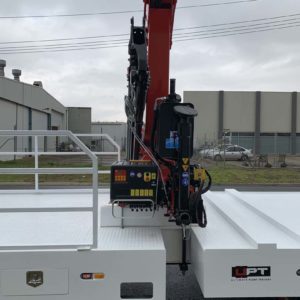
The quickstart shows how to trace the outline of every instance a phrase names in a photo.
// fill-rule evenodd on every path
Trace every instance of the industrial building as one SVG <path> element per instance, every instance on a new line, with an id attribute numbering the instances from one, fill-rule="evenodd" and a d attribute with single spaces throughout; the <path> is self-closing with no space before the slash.
<path id="1" fill-rule="evenodd" d="M 253 150 L 256 154 L 276 154 L 281 153 L 300 154 L 300 95 L 296 92 L 261 92 L 201 91 L 184 91 L 184 101 L 193 103 L 199 115 L 195 118 L 195 148 L 198 149 L 204 145 L 216 144 L 218 141 L 223 140 L 225 135 L 231 144 L 237 144 Z"/>
<path id="2" fill-rule="evenodd" d="M 92 133 L 97 134 L 107 134 L 120 146 L 122 151 L 125 151 L 126 147 L 127 133 L 127 124 L 124 122 L 93 122 L 92 125 Z M 103 138 L 99 138 L 101 139 L 95 139 L 93 144 L 94 144 L 96 150 L 99 151 L 105 151 L 109 152 L 116 151 L 112 145 L 105 139 Z"/>
<path id="3" fill-rule="evenodd" d="M 14 79 L 5 77 L 5 73 L 6 61 L 0 59 L 0 130 L 63 130 L 67 128 L 66 115 L 66 108 L 43 88 L 42 82 L 37 81 L 32 84 L 25 83 L 20 81 L 21 70 L 14 69 L 12 72 Z M 0 152 L 19 151 L 30 152 L 33 148 L 33 141 L 31 137 L 22 138 L 2 138 L 0 141 Z M 39 148 L 48 151 L 55 149 L 59 143 L 59 139 L 51 138 L 45 138 L 39 140 Z"/>
<path id="4" fill-rule="evenodd" d="M 100 122 L 92 123 L 92 109 L 89 107 L 66 107 L 62 104 L 45 90 L 41 81 L 37 81 L 32 84 L 25 83 L 20 80 L 22 72 L 16 69 L 12 70 L 12 78 L 8 78 L 5 74 L 6 60 L 0 60 L 0 130 L 69 130 L 76 134 L 104 133 L 110 135 L 125 151 L 127 126 L 126 123 L 118 122 Z M 0 139 L 0 152 L 31 152 L 34 148 L 34 142 L 32 137 L 20 137 L 16 138 L 12 137 L 4 137 Z M 39 138 L 39 151 L 56 151 L 58 148 L 61 151 L 67 151 L 69 142 L 63 138 L 48 137 L 44 138 Z M 93 148 L 98 151 L 115 151 L 114 147 L 104 138 L 80 138 L 85 142 L 87 146 Z M 0 155 L 0 160 L 9 160 L 15 158 L 15 156 L 6 156 Z"/>
<path id="5" fill-rule="evenodd" d="M 68 107 L 67 112 L 68 110 L 68 129 L 74 133 L 82 134 L 91 133 L 91 127 L 92 119 L 91 121 L 92 115 L 92 109 L 89 107 Z"/>

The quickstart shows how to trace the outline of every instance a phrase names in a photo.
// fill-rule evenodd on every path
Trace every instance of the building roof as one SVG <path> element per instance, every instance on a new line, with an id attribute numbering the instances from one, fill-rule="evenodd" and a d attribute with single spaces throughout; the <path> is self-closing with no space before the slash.
<path id="1" fill-rule="evenodd" d="M 0 98 L 12 102 L 37 110 L 41 111 L 45 111 L 51 109 L 63 114 L 65 114 L 66 110 L 65 106 L 52 96 L 45 90 L 41 87 L 22 82 L 5 77 L 0 77 Z"/>

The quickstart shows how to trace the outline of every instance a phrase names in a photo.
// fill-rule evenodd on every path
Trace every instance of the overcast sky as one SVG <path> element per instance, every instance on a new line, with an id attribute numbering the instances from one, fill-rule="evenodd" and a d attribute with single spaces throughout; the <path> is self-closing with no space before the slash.
<path id="1" fill-rule="evenodd" d="M 205 39 L 197 39 L 181 42 L 174 42 L 171 57 L 171 76 L 177 79 L 177 92 L 182 94 L 183 90 L 239 90 L 300 91 L 300 27 L 291 27 L 286 29 L 248 34 Z M 123 101 L 126 90 L 126 71 L 128 64 L 127 46 L 116 48 L 63 52 L 24 54 L 0 54 L 0 59 L 7 59 L 6 76 L 11 77 L 11 68 L 22 68 L 22 81 L 30 83 L 36 80 L 42 80 L 45 89 L 66 106 L 89 106 L 93 108 L 93 121 L 108 121 L 125 120 Z M 103 15 L 85 17 L 0 19 L 1 27 L 0 42 L 78 37 L 120 34 L 129 32 L 129 21 L 131 16 L 135 16 L 136 23 L 140 25 L 142 13 L 123 14 Z M 300 21 L 300 0 L 259 0 L 247 3 L 185 9 L 177 9 L 174 28 L 200 26 L 275 17 L 284 15 L 299 14 L 290 18 L 268 20 L 264 22 L 281 21 L 262 26 L 300 26 Z M 1 16 L 38 15 L 61 14 L 109 11 L 136 10 L 143 8 L 143 0 L 50 0 L 1 0 Z M 178 0 L 178 6 L 208 4 L 235 1 L 233 0 Z M 3 47 L 14 46 L 25 46 L 22 44 L 0 44 L 0 52 L 4 52 Z M 215 27 L 194 30 L 211 30 Z M 250 24 L 246 23 L 239 26 Z"/>

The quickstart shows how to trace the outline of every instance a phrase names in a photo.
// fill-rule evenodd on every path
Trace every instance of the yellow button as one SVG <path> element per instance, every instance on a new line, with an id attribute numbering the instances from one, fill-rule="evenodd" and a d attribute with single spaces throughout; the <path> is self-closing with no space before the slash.
<path id="1" fill-rule="evenodd" d="M 139 190 L 137 188 L 135 191 L 135 196 L 139 196 Z"/>
<path id="2" fill-rule="evenodd" d="M 133 198 L 135 195 L 135 190 L 131 189 L 130 192 L 130 194 Z"/>
<path id="3" fill-rule="evenodd" d="M 153 197 L 153 190 L 149 190 L 149 196 L 152 197 Z"/>
<path id="4" fill-rule="evenodd" d="M 141 189 L 140 192 L 140 196 L 144 196 L 144 190 Z"/>

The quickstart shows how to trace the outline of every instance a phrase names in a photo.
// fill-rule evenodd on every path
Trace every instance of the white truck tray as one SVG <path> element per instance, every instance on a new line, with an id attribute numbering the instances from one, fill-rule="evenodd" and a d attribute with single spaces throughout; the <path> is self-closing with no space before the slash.
<path id="1" fill-rule="evenodd" d="M 227 190 L 223 192 L 209 192 L 205 197 L 208 219 L 208 226 L 204 229 L 192 227 L 191 252 L 192 265 L 202 290 L 204 297 L 300 297 L 300 193 L 278 192 L 274 193 L 266 192 L 245 192 L 241 193 L 234 190 Z"/>

